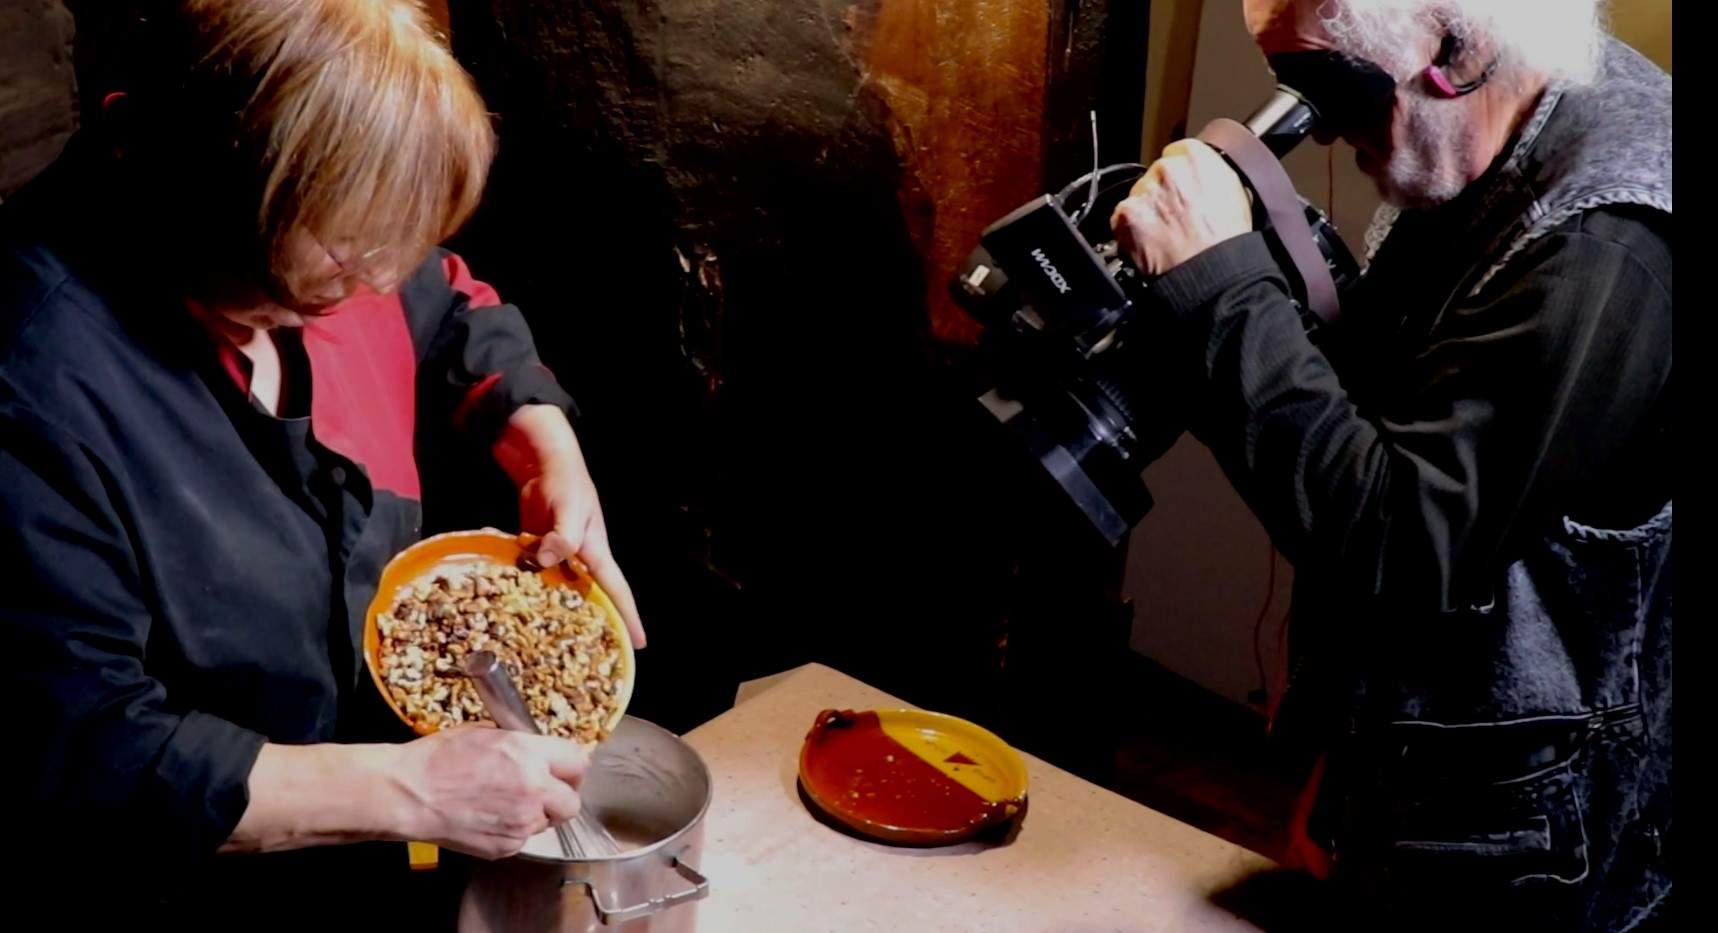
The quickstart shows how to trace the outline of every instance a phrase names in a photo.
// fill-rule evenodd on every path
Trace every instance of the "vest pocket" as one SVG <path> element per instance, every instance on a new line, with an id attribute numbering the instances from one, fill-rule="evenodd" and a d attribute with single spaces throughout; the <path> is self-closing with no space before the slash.
<path id="1" fill-rule="evenodd" d="M 1589 844 L 1581 772 L 1591 751 L 1593 730 L 1604 717 L 1572 714 L 1493 723 L 1396 722 L 1355 736 L 1348 763 L 1358 781 L 1350 786 L 1343 817 L 1348 865 L 1402 903 L 1462 909 L 1448 902 L 1452 891 L 1478 895 L 1538 887 L 1555 898 L 1589 876 Z"/>
<path id="2" fill-rule="evenodd" d="M 1443 887 L 1477 891 L 1500 885 L 1513 886 L 1537 880 L 1573 885 L 1588 875 L 1588 838 L 1570 759 L 1539 771 L 1516 779 L 1480 784 L 1446 784 L 1403 794 L 1392 807 L 1386 823 L 1388 836 L 1387 870 L 1393 882 L 1408 888 Z"/>

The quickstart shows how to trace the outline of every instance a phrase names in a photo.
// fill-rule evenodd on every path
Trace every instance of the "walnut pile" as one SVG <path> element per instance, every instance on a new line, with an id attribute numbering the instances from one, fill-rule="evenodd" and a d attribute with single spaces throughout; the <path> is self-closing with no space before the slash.
<path id="1" fill-rule="evenodd" d="M 607 726 L 622 693 L 621 647 L 601 608 L 572 589 L 547 584 L 539 574 L 502 566 L 482 566 L 463 573 L 444 574 L 403 589 L 390 611 L 377 617 L 381 671 L 393 699 L 414 723 L 440 728 L 489 718 L 472 683 L 459 672 L 466 654 L 485 649 L 495 652 L 509 672 L 542 731 L 590 745 L 608 738 Z"/>

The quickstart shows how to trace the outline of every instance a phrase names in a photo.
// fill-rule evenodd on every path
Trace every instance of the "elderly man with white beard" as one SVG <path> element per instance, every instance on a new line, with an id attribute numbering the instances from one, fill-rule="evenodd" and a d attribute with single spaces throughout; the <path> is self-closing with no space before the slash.
<path id="1" fill-rule="evenodd" d="M 1151 277 L 1166 339 L 1188 363 L 1190 425 L 1298 571 L 1288 687 L 1276 706 L 1273 733 L 1306 754 L 1309 779 L 1296 825 L 1294 862 L 1330 878 L 1370 928 L 1628 930 L 1662 922 L 1670 889 L 1671 364 L 1671 78 L 1604 32 L 1602 0 L 1245 0 L 1246 21 L 1272 68 L 1321 111 L 1350 117 L 1322 133 L 1347 140 L 1387 201 L 1367 238 L 1372 254 L 1337 323 L 1309 337 L 1234 173 L 1217 153 L 1193 140 L 1170 147 L 1112 217 L 1119 243 Z"/>

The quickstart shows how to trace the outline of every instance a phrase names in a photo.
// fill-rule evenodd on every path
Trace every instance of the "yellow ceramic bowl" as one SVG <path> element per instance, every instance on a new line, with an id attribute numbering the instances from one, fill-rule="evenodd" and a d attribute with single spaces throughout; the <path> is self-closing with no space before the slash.
<path id="1" fill-rule="evenodd" d="M 914 709 L 832 710 L 821 711 L 801 747 L 798 781 L 810 803 L 830 819 L 863 836 L 900 845 L 942 846 L 990 835 L 1019 825 L 1027 806 L 1027 771 L 1022 757 L 996 735 L 972 723 L 946 714 Z"/>
<path id="2" fill-rule="evenodd" d="M 536 539 L 487 529 L 443 534 L 428 538 L 402 551 L 385 567 L 378 589 L 367 612 L 363 636 L 364 655 L 374 683 L 391 709 L 421 736 L 435 732 L 435 726 L 412 721 L 393 699 L 380 670 L 378 616 L 392 609 L 402 589 L 436 576 L 483 564 L 515 567 Z M 570 561 L 539 572 L 547 584 L 572 588 L 601 608 L 621 647 L 621 676 L 623 683 L 617 707 L 606 726 L 610 732 L 618 726 L 628 706 L 636 680 L 635 655 L 625 624 L 609 597 L 578 561 Z"/>

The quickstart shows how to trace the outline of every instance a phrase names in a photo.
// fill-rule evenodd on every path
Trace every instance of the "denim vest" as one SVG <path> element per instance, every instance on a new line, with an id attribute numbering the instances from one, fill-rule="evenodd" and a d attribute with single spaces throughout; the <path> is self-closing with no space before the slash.
<path id="1" fill-rule="evenodd" d="M 1567 516 L 1553 527 L 1531 530 L 1521 557 L 1496 572 L 1483 603 L 1421 621 L 1392 619 L 1424 636 L 1361 662 L 1342 660 L 1335 736 L 1309 832 L 1332 850 L 1333 874 L 1395 906 L 1391 927 L 1626 930 L 1646 916 L 1671 888 L 1665 853 L 1670 825 L 1670 747 L 1671 505 L 1636 529 L 1596 529 Z M 1670 78 L 1638 54 L 1611 39 L 1599 80 L 1589 87 L 1550 87 L 1521 131 L 1510 155 L 1459 221 L 1482 258 L 1448 294 L 1445 306 L 1478 293 L 1522 247 L 1584 210 L 1624 203 L 1671 212 Z M 1397 214 L 1385 209 L 1367 239 L 1376 253 Z"/>

